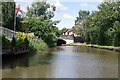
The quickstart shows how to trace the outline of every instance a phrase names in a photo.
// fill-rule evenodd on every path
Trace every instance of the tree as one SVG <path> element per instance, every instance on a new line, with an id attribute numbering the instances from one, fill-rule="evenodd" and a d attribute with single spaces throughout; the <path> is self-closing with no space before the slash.
<path id="1" fill-rule="evenodd" d="M 45 41 L 49 47 L 54 47 L 58 44 L 56 44 L 57 42 L 57 38 L 55 34 L 54 33 L 50 33 L 45 37 Z"/>
<path id="2" fill-rule="evenodd" d="M 54 12 L 56 9 L 57 8 L 53 5 L 50 5 L 50 4 L 44 1 L 42 2 L 43 1 L 39 2 L 33 2 L 31 7 L 27 7 L 27 12 L 28 10 L 27 15 L 29 17 L 34 17 L 32 16 L 38 17 L 42 20 L 45 20 L 50 19 L 54 17 Z M 47 9 L 52 9 L 50 10 Z"/>
<path id="3" fill-rule="evenodd" d="M 78 12 L 79 16 L 80 17 L 75 17 L 78 19 L 76 20 L 75 21 L 75 26 L 73 28 L 74 33 L 78 34 L 78 36 L 79 34 L 81 38 L 85 39 L 86 33 L 86 29 L 85 31 L 86 25 L 86 18 L 89 16 L 90 12 L 89 11 L 81 10 Z"/>
<path id="4" fill-rule="evenodd" d="M 15 7 L 15 2 L 2 2 L 2 23 L 3 27 L 5 27 L 13 30 L 14 28 L 14 21 Z"/>
<path id="5" fill-rule="evenodd" d="M 2 16 L 1 18 L 2 12 L 2 2 L 0 2 L 0 27 L 2 23 Z"/>
<path id="6" fill-rule="evenodd" d="M 43 22 L 39 20 L 35 19 L 37 18 L 33 18 L 29 20 L 28 19 L 27 23 L 29 27 L 30 32 L 32 32 L 36 35 L 34 36 L 38 36 L 38 37 L 43 39 L 41 40 L 43 40 L 47 43 L 49 47 L 54 47 L 56 44 L 56 39 L 57 41 L 56 36 L 56 34 L 54 29 L 57 27 L 53 28 L 53 26 L 47 22 Z"/>
<path id="7" fill-rule="evenodd" d="M 56 37 L 60 35 L 60 33 L 57 27 L 56 28 L 56 24 L 60 22 L 61 21 L 57 20 L 54 21 L 50 19 L 54 17 L 54 12 L 56 8 L 54 5 L 50 5 L 49 3 L 45 2 L 33 2 L 31 7 L 27 7 L 27 16 L 29 17 L 25 23 L 28 24 L 29 28 L 29 31 L 34 33 L 35 35 L 36 36 L 37 36 L 43 40 L 47 43 L 49 47 L 54 47 L 56 44 L 56 39 L 57 41 Z"/>
<path id="8" fill-rule="evenodd" d="M 114 37 L 113 42 L 114 46 L 120 46 L 120 22 L 119 21 L 115 21 L 113 28 L 114 28 Z"/>
<path id="9" fill-rule="evenodd" d="M 118 12 L 118 10 L 120 10 L 118 7 L 120 4 L 117 4 L 120 2 L 111 2 L 113 3 L 107 2 L 103 2 L 105 3 L 101 3 L 98 7 L 100 11 L 99 10 L 99 15 L 96 16 L 99 16 L 97 23 L 101 23 L 99 25 L 99 33 L 98 40 L 98 44 L 103 45 L 112 45 L 112 39 L 110 38 L 114 38 L 110 35 L 108 34 L 110 33 L 107 33 L 108 30 L 114 27 L 113 26 L 113 25 L 116 20 L 120 20 L 119 16 L 120 18 L 120 16 Z"/>
<path id="10" fill-rule="evenodd" d="M 65 31 L 67 30 L 67 28 L 63 28 L 60 30 L 61 34 Z"/>
<path id="11" fill-rule="evenodd" d="M 76 19 L 75 21 L 76 26 L 78 24 L 84 19 L 89 16 L 90 12 L 89 11 L 81 10 L 78 12 L 79 16 L 80 17 L 76 17 L 77 21 Z"/>
<path id="12" fill-rule="evenodd" d="M 21 20 L 22 22 L 23 20 L 23 18 L 19 15 L 20 16 L 16 17 L 16 31 L 18 31 L 25 32 L 23 28 Z"/>
<path id="13" fill-rule="evenodd" d="M 74 28 L 74 32 L 78 34 L 82 37 L 82 35 L 84 39 L 89 43 L 103 45 L 110 45 L 119 46 L 120 42 L 119 38 L 120 39 L 119 35 L 120 37 L 119 30 L 120 32 L 119 26 L 120 28 L 119 24 L 120 26 L 120 10 L 119 5 L 120 7 L 120 2 L 105 2 L 101 3 L 98 7 L 99 11 L 95 11 L 91 13 L 91 14 L 87 16 L 83 16 L 81 11 L 81 14 L 79 11 L 80 17 L 77 17 L 76 23 L 74 27 L 72 28 Z M 84 20 L 86 21 L 83 21 Z"/>

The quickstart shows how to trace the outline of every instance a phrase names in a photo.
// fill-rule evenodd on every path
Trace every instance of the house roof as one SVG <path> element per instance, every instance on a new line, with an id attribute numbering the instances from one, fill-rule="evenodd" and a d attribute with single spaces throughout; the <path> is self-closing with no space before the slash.
<path id="1" fill-rule="evenodd" d="M 72 28 L 69 28 L 63 32 L 70 32 L 74 30 Z"/>

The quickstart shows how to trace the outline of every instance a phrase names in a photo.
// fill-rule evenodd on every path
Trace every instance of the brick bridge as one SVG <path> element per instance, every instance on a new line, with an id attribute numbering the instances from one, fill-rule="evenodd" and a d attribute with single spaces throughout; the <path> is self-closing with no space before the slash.
<path id="1" fill-rule="evenodd" d="M 62 35 L 57 38 L 65 41 L 66 41 L 66 44 L 73 43 L 74 41 L 74 36 L 72 35 Z"/>
<path id="2" fill-rule="evenodd" d="M 58 43 L 58 46 L 63 44 L 67 44 L 76 42 L 83 43 L 84 42 L 82 38 L 78 37 L 76 37 L 73 35 L 60 35 L 58 38 L 57 45 Z"/>

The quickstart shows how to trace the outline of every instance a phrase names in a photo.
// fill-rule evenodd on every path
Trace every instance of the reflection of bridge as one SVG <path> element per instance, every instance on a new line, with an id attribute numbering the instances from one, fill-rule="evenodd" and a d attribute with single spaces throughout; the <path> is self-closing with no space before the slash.
<path id="1" fill-rule="evenodd" d="M 67 44 L 75 42 L 74 41 L 74 36 L 72 35 L 62 35 L 58 37 L 58 41 L 62 43 L 60 44 Z"/>

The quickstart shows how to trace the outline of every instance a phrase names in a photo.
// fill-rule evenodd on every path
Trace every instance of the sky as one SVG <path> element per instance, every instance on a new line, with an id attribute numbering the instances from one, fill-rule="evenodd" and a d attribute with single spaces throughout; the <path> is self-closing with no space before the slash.
<path id="1" fill-rule="evenodd" d="M 92 11 L 98 11 L 98 10 L 97 6 L 103 1 L 99 0 L 83 0 L 85 1 L 81 0 L 51 0 L 47 1 L 47 2 L 53 5 L 53 3 L 56 7 L 55 15 L 53 19 L 52 17 L 52 20 L 60 20 L 60 23 L 57 24 L 57 27 L 60 29 L 65 28 L 63 27 L 67 28 L 71 28 L 73 27 L 75 23 L 76 17 L 78 17 L 78 14 L 79 10 L 85 10 L 89 11 L 87 10 Z M 24 12 L 27 12 L 27 6 L 30 6 L 32 4 L 33 0 L 25 1 L 27 0 L 22 0 L 18 1 L 18 0 L 16 2 L 17 6 L 19 4 L 21 8 Z"/>

